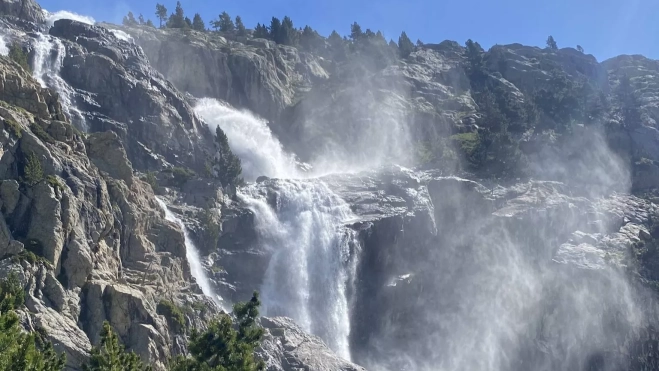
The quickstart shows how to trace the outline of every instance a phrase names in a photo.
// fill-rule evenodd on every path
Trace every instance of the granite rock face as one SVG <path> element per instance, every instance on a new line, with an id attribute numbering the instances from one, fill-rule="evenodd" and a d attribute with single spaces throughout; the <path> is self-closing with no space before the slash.
<path id="1" fill-rule="evenodd" d="M 110 322 L 122 341 L 156 369 L 163 370 L 169 357 L 184 352 L 185 339 L 180 331 L 170 327 L 167 318 L 157 311 L 157 305 L 165 298 L 181 308 L 202 301 L 216 314 L 220 310 L 203 297 L 190 272 L 183 234 L 179 226 L 167 221 L 151 187 L 136 176 L 134 166 L 154 167 L 137 148 L 150 148 L 148 158 L 170 159 L 173 164 L 195 167 L 203 160 L 194 156 L 204 153 L 203 126 L 177 91 L 148 66 L 139 49 L 119 42 L 106 30 L 69 21 L 58 21 L 51 31 L 64 38 L 69 37 L 75 42 L 57 39 L 69 52 L 64 59 L 62 73 L 81 95 L 93 92 L 95 99 L 102 100 L 93 111 L 85 111 L 91 133 L 82 133 L 80 122 L 70 123 L 59 95 L 44 87 L 17 64 L 5 57 L 0 57 L 0 211 L 0 261 L 2 278 L 10 271 L 17 272 L 27 292 L 25 327 L 43 331 L 56 349 L 67 354 L 67 369 L 79 370 L 87 358 L 92 345 L 98 343 L 103 320 Z M 11 29 L 13 37 L 26 45 L 48 41 L 57 46 L 55 39 L 26 33 L 21 22 Z M 113 74 L 103 83 L 93 79 L 102 73 L 89 74 L 89 63 Z M 191 309 L 188 322 L 202 328 L 207 317 Z M 151 91 L 139 87 L 137 73 L 160 88 Z M 151 122 L 151 130 L 125 124 L 143 119 Z M 123 131 L 116 126 L 102 128 L 98 123 L 121 119 Z"/>

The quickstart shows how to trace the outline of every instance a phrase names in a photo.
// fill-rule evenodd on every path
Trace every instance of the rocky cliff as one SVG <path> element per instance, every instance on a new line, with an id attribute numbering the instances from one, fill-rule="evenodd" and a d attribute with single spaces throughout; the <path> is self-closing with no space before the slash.
<path id="1" fill-rule="evenodd" d="M 323 39 L 313 51 L 255 38 L 185 30 L 86 24 L 62 18 L 47 26 L 37 3 L 0 0 L 2 34 L 26 53 L 31 73 L 7 57 L 0 57 L 0 116 L 2 120 L 0 170 L 0 273 L 17 272 L 28 294 L 23 326 L 43 332 L 67 358 L 68 369 L 77 370 L 97 342 L 103 321 L 108 321 L 126 345 L 159 370 L 171 356 L 185 354 L 189 327 L 202 328 L 219 309 L 194 280 L 182 227 L 167 220 L 154 191 L 184 223 L 203 254 L 200 262 L 225 303 L 248 299 L 255 288 L 263 291 L 266 336 L 257 354 L 271 370 L 349 370 L 376 369 L 599 370 L 656 368 L 656 254 L 659 236 L 655 190 L 659 183 L 656 90 L 657 63 L 640 56 L 622 56 L 603 62 L 570 48 L 558 50 L 503 44 L 486 51 L 449 41 L 419 46 L 403 58 L 388 44 L 368 39 L 335 45 Z M 212 97 L 255 112 L 268 120 L 267 138 L 313 164 L 321 176 L 310 179 L 260 179 L 252 185 L 220 184 L 208 163 L 222 160 L 210 130 L 194 111 L 195 98 Z M 173 307 L 183 313 L 185 325 L 170 315 Z M 229 136 L 232 147 L 244 144 Z"/>
<path id="2" fill-rule="evenodd" d="M 119 137 L 111 131 L 85 134 L 75 129 L 63 114 L 57 96 L 42 87 L 18 65 L 3 56 L 0 62 L 2 72 L 0 95 L 3 105 L 0 109 L 3 123 L 1 168 L 2 232 L 2 272 L 17 272 L 26 288 L 29 326 L 42 330 L 58 350 L 67 353 L 67 366 L 76 370 L 84 362 L 92 344 L 97 343 L 102 322 L 109 321 L 125 343 L 158 368 L 162 368 L 166 356 L 180 352 L 180 334 L 169 328 L 166 318 L 156 312 L 157 304 L 164 295 L 177 303 L 204 301 L 191 279 L 180 227 L 166 221 L 149 185 L 134 177 L 132 165 Z"/>

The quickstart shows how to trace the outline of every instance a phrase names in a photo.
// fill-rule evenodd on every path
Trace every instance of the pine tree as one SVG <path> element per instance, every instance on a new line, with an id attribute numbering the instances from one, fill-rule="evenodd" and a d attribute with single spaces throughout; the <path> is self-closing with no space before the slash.
<path id="1" fill-rule="evenodd" d="M 322 38 L 317 32 L 307 25 L 304 28 L 300 36 L 299 42 L 301 47 L 307 51 L 311 51 L 315 50 L 320 43 Z"/>
<path id="2" fill-rule="evenodd" d="M 123 19 L 123 24 L 129 26 L 133 26 L 138 24 L 135 18 L 133 13 L 129 11 L 127 15 Z"/>
<path id="3" fill-rule="evenodd" d="M 146 23 L 145 20 L 144 16 L 140 13 L 138 19 L 140 25 L 144 25 Z"/>
<path id="4" fill-rule="evenodd" d="M 281 32 L 281 21 L 277 18 L 272 16 L 271 23 L 269 30 L 270 38 L 271 39 L 277 43 L 279 43 Z"/>
<path id="5" fill-rule="evenodd" d="M 155 28 L 155 26 L 151 20 L 149 18 L 146 22 L 146 26 L 147 26 Z"/>
<path id="6" fill-rule="evenodd" d="M 584 50 L 582 46 L 581 45 L 577 45 L 576 49 L 581 53 L 584 53 Z"/>
<path id="7" fill-rule="evenodd" d="M 89 363 L 82 366 L 84 371 L 150 371 L 152 367 L 145 366 L 137 355 L 133 352 L 129 353 L 125 352 L 124 346 L 119 343 L 119 339 L 112 329 L 109 323 L 105 320 L 101 334 L 101 342 L 99 346 L 92 348 Z"/>
<path id="8" fill-rule="evenodd" d="M 256 291 L 248 303 L 237 303 L 234 308 L 238 324 L 238 330 L 236 330 L 230 316 L 223 314 L 217 319 L 211 322 L 207 330 L 203 334 L 193 330 L 190 337 L 189 348 L 191 357 L 187 358 L 178 357 L 170 369 L 173 371 L 210 370 L 253 371 L 265 370 L 265 364 L 261 361 L 257 361 L 254 357 L 254 350 L 259 344 L 263 336 L 263 329 L 256 325 L 256 319 L 258 315 L 258 308 L 261 304 Z"/>
<path id="9" fill-rule="evenodd" d="M 184 11 L 179 0 L 177 3 L 174 13 L 170 15 L 169 19 L 166 25 L 171 28 L 185 28 L 188 26 L 184 15 Z"/>
<path id="10" fill-rule="evenodd" d="M 223 130 L 218 126 L 216 129 L 216 136 L 215 140 L 216 150 L 216 154 L 213 160 L 212 172 L 215 177 L 221 181 L 223 185 L 236 184 L 242 183 L 240 176 L 242 172 L 241 163 L 239 158 L 231 152 L 227 137 Z"/>
<path id="11" fill-rule="evenodd" d="M 298 32 L 294 27 L 293 22 L 289 16 L 285 16 L 282 21 L 280 30 L 279 39 L 278 43 L 285 45 L 293 46 L 297 45 L 299 40 L 299 36 Z"/>
<path id="12" fill-rule="evenodd" d="M 360 25 L 355 22 L 351 25 L 351 29 L 350 38 L 354 41 L 358 40 L 364 36 Z"/>
<path id="13" fill-rule="evenodd" d="M 365 33 L 364 31 L 364 36 L 369 39 L 371 39 L 375 37 L 376 35 L 372 30 L 368 29 L 366 29 Z"/>
<path id="14" fill-rule="evenodd" d="M 388 43 L 387 42 L 382 32 L 378 30 L 375 37 L 376 41 L 384 45 Z"/>
<path id="15" fill-rule="evenodd" d="M 222 12 L 219 16 L 217 23 L 220 32 L 231 32 L 235 30 L 235 26 L 232 19 L 228 13 L 226 12 Z"/>
<path id="16" fill-rule="evenodd" d="M 199 13 L 196 13 L 193 18 L 192 24 L 192 28 L 195 30 L 200 31 L 204 31 L 206 28 L 205 24 Z"/>
<path id="17" fill-rule="evenodd" d="M 416 46 L 418 47 L 422 47 L 424 45 L 423 42 L 419 39 L 417 39 Z"/>
<path id="18" fill-rule="evenodd" d="M 237 32 L 235 33 L 239 36 L 245 36 L 246 34 L 246 29 L 244 25 L 240 16 L 236 16 L 235 19 L 235 25 Z"/>
<path id="19" fill-rule="evenodd" d="M 260 38 L 267 39 L 270 37 L 268 29 L 265 25 L 261 25 L 260 23 L 257 23 L 256 28 L 255 26 L 253 37 L 256 38 Z"/>
<path id="20" fill-rule="evenodd" d="M 160 22 L 160 29 L 161 27 L 162 29 L 163 23 L 167 18 L 168 9 L 163 5 L 158 3 L 156 6 L 156 13 L 155 13 Z"/>
<path id="21" fill-rule="evenodd" d="M 328 38 L 328 42 L 332 48 L 336 48 L 342 45 L 343 45 L 343 40 L 341 36 L 340 36 L 334 29 Z"/>
<path id="22" fill-rule="evenodd" d="M 550 35 L 548 38 L 546 43 L 548 48 L 553 50 L 557 50 L 558 48 L 557 44 L 553 37 L 553 36 Z"/>
<path id="23" fill-rule="evenodd" d="M 405 58 L 411 54 L 414 50 L 414 45 L 404 31 L 403 31 L 400 37 L 399 38 L 398 46 L 399 50 L 399 53 L 401 57 Z"/>
<path id="24" fill-rule="evenodd" d="M 65 363 L 65 354 L 56 354 L 51 343 L 43 340 L 41 336 L 36 333 L 25 333 L 20 326 L 20 320 L 14 311 L 23 305 L 25 292 L 15 275 L 11 275 L 0 283 L 0 370 L 5 371 L 21 370 L 42 371 L 58 371 L 63 370 Z"/>

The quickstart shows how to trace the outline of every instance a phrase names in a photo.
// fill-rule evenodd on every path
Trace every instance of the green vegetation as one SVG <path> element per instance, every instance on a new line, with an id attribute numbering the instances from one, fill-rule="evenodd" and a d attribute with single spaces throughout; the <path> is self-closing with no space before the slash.
<path id="1" fill-rule="evenodd" d="M 28 370 L 33 371 L 58 371 L 64 369 L 65 359 L 64 354 L 57 354 L 54 350 L 51 343 L 47 341 L 37 332 L 26 333 L 22 329 L 19 318 L 15 311 L 23 306 L 25 294 L 24 290 L 16 276 L 12 274 L 0 282 L 0 371 Z"/>
<path id="2" fill-rule="evenodd" d="M 165 316 L 168 322 L 173 328 L 176 332 L 181 332 L 184 330 L 186 323 L 185 316 L 183 310 L 177 306 L 172 302 L 168 300 L 162 299 L 159 303 L 156 309 L 158 314 Z"/>
<path id="3" fill-rule="evenodd" d="M 403 31 L 399 38 L 399 40 L 398 44 L 400 56 L 403 58 L 405 58 L 411 54 L 414 50 L 414 45 L 405 32 Z"/>
<path id="4" fill-rule="evenodd" d="M 196 173 L 192 170 L 187 168 L 181 167 L 175 167 L 170 170 L 173 175 L 173 181 L 176 186 L 181 187 L 189 180 L 196 176 Z"/>
<path id="5" fill-rule="evenodd" d="M 197 31 L 204 31 L 206 28 L 205 23 L 201 17 L 200 13 L 196 13 L 193 18 L 192 25 L 192 29 L 196 30 Z"/>
<path id="6" fill-rule="evenodd" d="M 44 177 L 43 171 L 41 163 L 35 154 L 31 152 L 26 156 L 23 169 L 23 179 L 27 185 L 32 186 L 40 182 Z"/>
<path id="7" fill-rule="evenodd" d="M 14 120 L 14 119 L 10 117 L 7 117 L 3 119 L 4 127 L 9 133 L 14 135 L 17 138 L 22 138 L 22 129 L 19 123 Z"/>
<path id="8" fill-rule="evenodd" d="M 220 235 L 221 227 L 217 219 L 214 214 L 216 213 L 211 209 L 206 208 L 200 212 L 199 218 L 201 225 L 201 227 L 204 232 L 206 241 L 210 241 L 210 244 L 214 249 L 217 244 Z"/>
<path id="9" fill-rule="evenodd" d="M 233 185 L 241 184 L 243 180 L 240 176 L 242 172 L 242 169 L 240 160 L 236 155 L 232 153 L 229 145 L 227 136 L 218 125 L 216 129 L 216 139 L 215 137 L 216 155 L 210 160 L 213 174 L 224 185 L 235 184 Z"/>
<path id="10" fill-rule="evenodd" d="M 64 188 L 63 186 L 57 177 L 53 175 L 47 175 L 46 178 L 47 183 L 56 190 L 58 190 L 62 191 Z"/>
<path id="11" fill-rule="evenodd" d="M 24 51 L 20 44 L 16 42 L 14 42 L 10 45 L 8 57 L 11 59 L 22 67 L 26 72 L 31 73 L 27 55 Z"/>
<path id="12" fill-rule="evenodd" d="M 30 124 L 30 130 L 40 139 L 44 142 L 46 143 L 53 144 L 56 142 L 54 138 L 49 134 L 46 132 L 42 126 L 35 122 Z"/>
<path id="13" fill-rule="evenodd" d="M 548 48 L 553 50 L 557 50 L 558 48 L 557 44 L 553 37 L 550 35 L 547 40 L 546 43 Z"/>
<path id="14" fill-rule="evenodd" d="M 238 328 L 236 329 L 230 315 L 223 315 L 211 322 L 207 330 L 202 333 L 193 330 L 190 339 L 189 345 L 190 357 L 185 357 L 180 356 L 171 363 L 170 371 L 178 371 L 212 370 L 221 371 L 254 371 L 265 370 L 265 364 L 261 361 L 256 361 L 254 357 L 254 350 L 259 344 L 263 336 L 263 329 L 256 325 L 260 303 L 258 294 L 256 291 L 251 300 L 245 303 L 238 303 L 234 305 L 234 313 L 237 319 Z"/>
<path id="15" fill-rule="evenodd" d="M 129 353 L 125 351 L 124 346 L 119 343 L 119 339 L 112 329 L 108 321 L 104 322 L 101 334 L 101 344 L 92 348 L 90 359 L 88 363 L 83 366 L 83 370 L 88 371 L 150 371 L 151 367 L 144 365 L 139 357 L 133 352 Z"/>
<path id="16" fill-rule="evenodd" d="M 144 178 L 144 181 L 148 183 L 151 187 L 154 193 L 158 192 L 159 187 L 158 180 L 156 176 L 155 172 L 151 171 L 147 172 Z"/>

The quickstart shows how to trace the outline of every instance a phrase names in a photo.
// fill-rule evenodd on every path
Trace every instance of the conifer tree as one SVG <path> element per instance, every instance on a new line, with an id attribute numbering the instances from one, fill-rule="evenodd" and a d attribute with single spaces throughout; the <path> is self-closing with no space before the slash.
<path id="1" fill-rule="evenodd" d="M 160 28 L 162 28 L 163 24 L 163 23 L 167 18 L 168 9 L 163 5 L 158 3 L 156 6 L 156 13 L 155 13 L 158 18 L 160 22 Z"/>
<path id="2" fill-rule="evenodd" d="M 236 16 L 235 19 L 236 34 L 239 36 L 245 36 L 246 34 L 246 29 L 244 25 L 240 16 Z"/>
<path id="3" fill-rule="evenodd" d="M 399 51 L 400 56 L 404 58 L 410 55 L 414 50 L 414 45 L 404 31 L 403 31 L 399 39 L 398 45 Z"/>
<path id="4" fill-rule="evenodd" d="M 199 13 L 196 13 L 193 18 L 192 24 L 192 28 L 195 30 L 200 31 L 204 31 L 206 28 L 205 24 Z"/>
<path id="5" fill-rule="evenodd" d="M 124 346 L 119 343 L 119 339 L 112 329 L 109 323 L 105 320 L 101 334 L 101 341 L 100 345 L 92 348 L 89 362 L 83 366 L 83 371 L 150 371 L 151 367 L 144 365 L 139 357 L 133 352 L 125 352 Z"/>
<path id="6" fill-rule="evenodd" d="M 546 43 L 548 48 L 553 50 L 557 50 L 558 48 L 557 44 L 553 37 L 553 36 L 550 35 L 548 38 Z"/>

